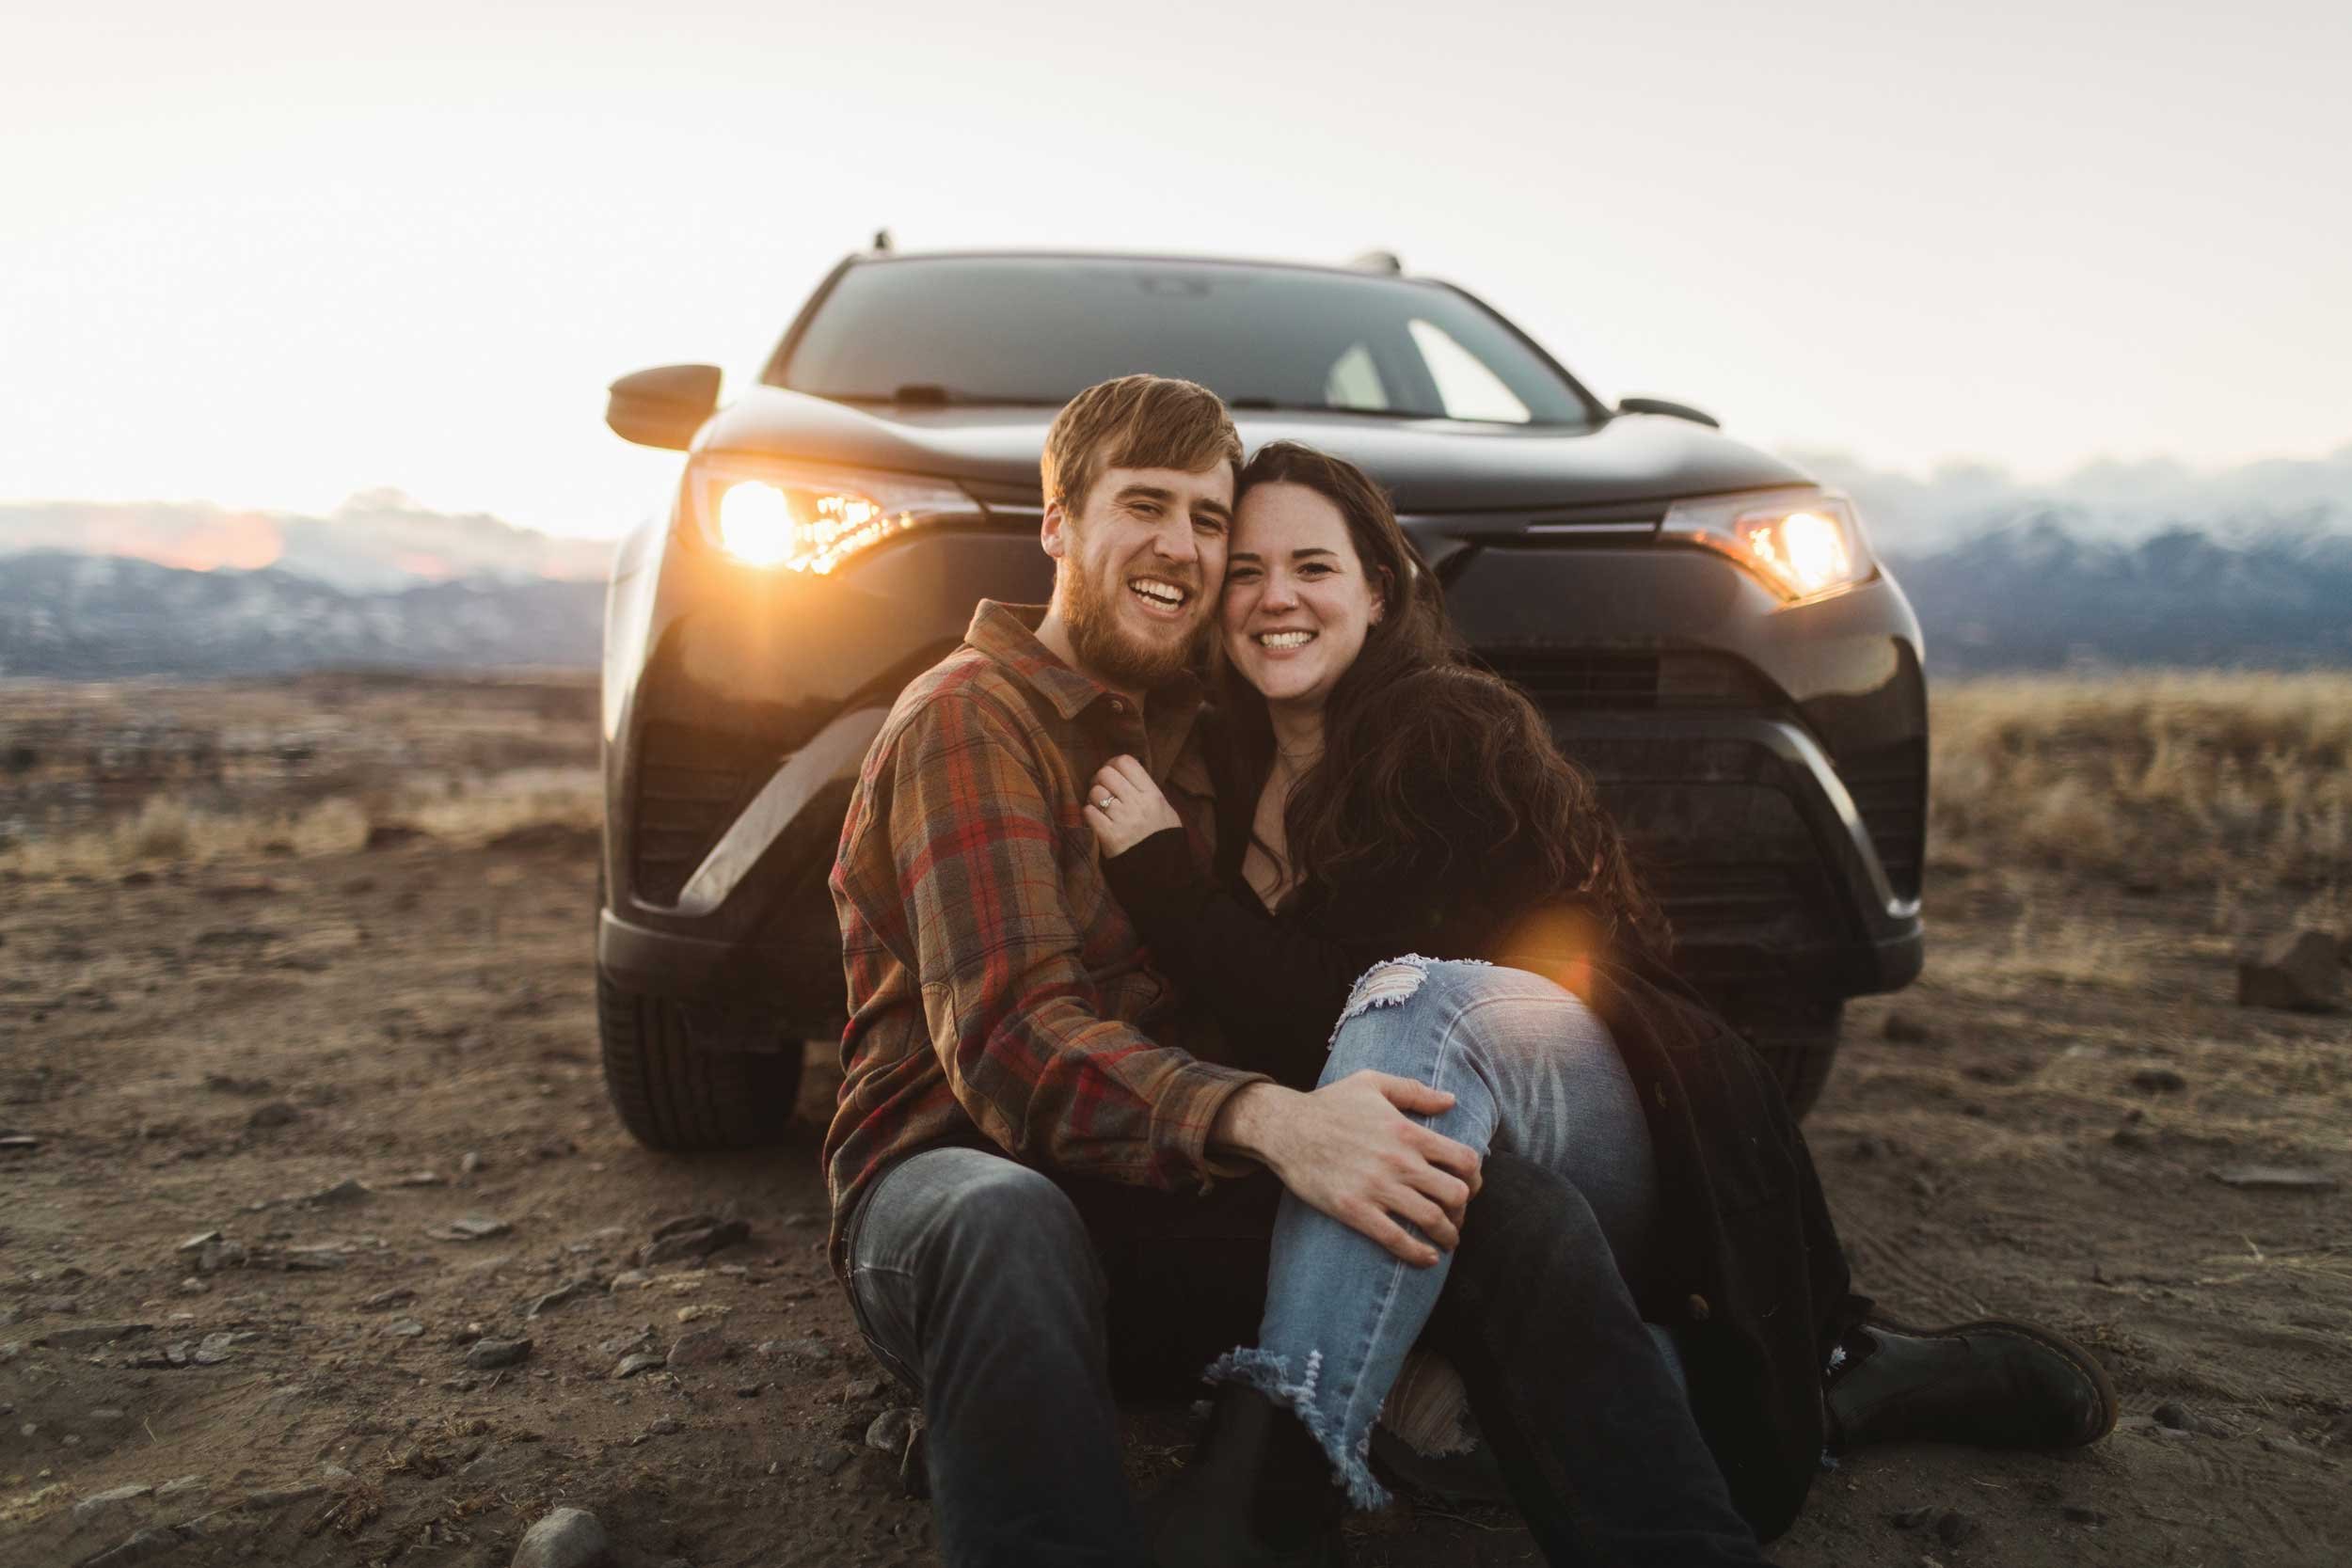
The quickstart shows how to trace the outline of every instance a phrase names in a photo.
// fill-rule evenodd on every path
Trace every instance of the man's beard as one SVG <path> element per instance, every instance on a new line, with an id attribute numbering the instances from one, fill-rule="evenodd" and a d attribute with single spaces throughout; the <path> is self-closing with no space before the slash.
<path id="1" fill-rule="evenodd" d="M 1110 685 L 1136 689 L 1147 689 L 1169 678 L 1187 667 L 1199 640 L 1199 626 L 1165 644 L 1146 643 L 1130 634 L 1117 620 L 1118 605 L 1098 583 L 1074 565 L 1065 575 L 1062 611 L 1073 647 L 1085 672 Z M 1123 572 L 1115 578 L 1110 594 L 1126 593 Z"/>

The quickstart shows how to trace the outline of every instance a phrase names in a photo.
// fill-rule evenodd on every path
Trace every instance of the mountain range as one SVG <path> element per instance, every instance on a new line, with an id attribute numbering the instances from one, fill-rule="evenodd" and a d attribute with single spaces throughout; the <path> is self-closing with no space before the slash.
<path id="1" fill-rule="evenodd" d="M 487 515 L 438 514 L 392 490 L 358 494 L 324 518 L 186 504 L 0 503 L 0 677 L 215 676 L 364 664 L 427 667 L 594 666 L 599 657 L 602 586 L 611 546 L 539 534 Z M 2352 664 L 2352 445 L 2322 460 L 2251 465 L 2201 478 L 2164 464 L 2094 466 L 2054 484 L 2026 485 L 1987 467 L 1948 468 L 1925 481 L 1877 472 L 1836 457 L 1806 457 L 1812 469 L 1856 499 L 1925 627 L 1930 671 L 1946 675 L 2058 667 L 2225 665 L 2280 668 Z"/>

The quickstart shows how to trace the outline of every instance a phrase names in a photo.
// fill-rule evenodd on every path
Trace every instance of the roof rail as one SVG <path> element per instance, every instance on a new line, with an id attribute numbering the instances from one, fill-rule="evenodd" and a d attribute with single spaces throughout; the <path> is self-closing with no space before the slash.
<path id="1" fill-rule="evenodd" d="M 1391 251 L 1375 249 L 1364 252 L 1351 259 L 1347 264 L 1350 269 L 1401 276 L 1405 270 L 1401 259 Z"/>

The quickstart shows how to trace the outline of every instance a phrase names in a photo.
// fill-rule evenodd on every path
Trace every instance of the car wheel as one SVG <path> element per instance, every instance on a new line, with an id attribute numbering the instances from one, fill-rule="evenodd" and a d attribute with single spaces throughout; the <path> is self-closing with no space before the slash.
<path id="1" fill-rule="evenodd" d="M 1725 1007 L 1726 1015 L 1747 1038 L 1778 1081 L 1792 1116 L 1802 1120 L 1818 1101 L 1828 1080 L 1838 1048 L 1844 1006 L 1843 999 L 1783 995 L 1747 998 Z"/>
<path id="2" fill-rule="evenodd" d="M 670 999 L 634 992 L 615 983 L 600 970 L 597 975 L 598 1016 L 604 1074 L 609 1098 L 628 1132 L 653 1149 L 683 1151 L 760 1147 L 779 1143 L 790 1125 L 803 1069 L 803 1053 L 795 1047 L 771 1053 L 697 1049 L 689 1038 L 681 1004 Z"/>

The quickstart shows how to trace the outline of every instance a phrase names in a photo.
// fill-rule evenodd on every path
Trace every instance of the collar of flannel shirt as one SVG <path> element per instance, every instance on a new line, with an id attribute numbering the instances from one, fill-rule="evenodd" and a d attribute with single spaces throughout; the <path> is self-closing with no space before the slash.
<path id="1" fill-rule="evenodd" d="M 1036 631 L 1049 607 L 981 600 L 967 632 L 966 642 L 995 659 L 1045 698 L 1067 722 L 1100 702 L 1115 714 L 1125 712 L 1126 700 L 1103 684 L 1067 665 L 1037 638 Z M 1145 721 L 1153 754 L 1146 762 L 1159 771 L 1168 768 L 1168 757 L 1178 757 L 1183 784 L 1205 797 L 1209 782 L 1195 747 L 1184 746 L 1204 702 L 1205 689 L 1196 675 L 1184 671 L 1147 691 Z"/>

